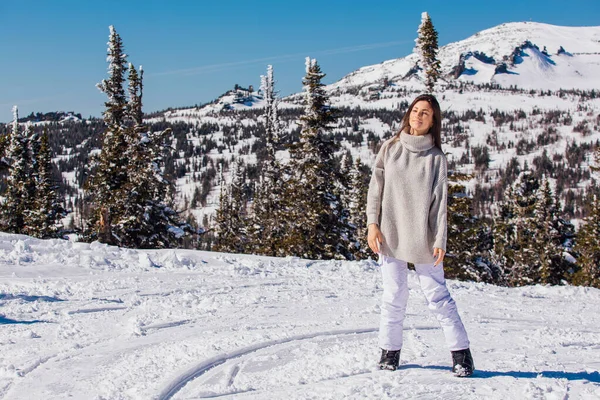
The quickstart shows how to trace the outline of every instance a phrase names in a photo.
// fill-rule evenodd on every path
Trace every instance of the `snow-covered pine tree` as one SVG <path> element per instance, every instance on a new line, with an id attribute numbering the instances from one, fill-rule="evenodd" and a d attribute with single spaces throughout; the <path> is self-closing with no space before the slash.
<path id="1" fill-rule="evenodd" d="M 128 100 L 126 109 L 127 111 L 127 115 L 130 119 L 132 123 L 134 133 L 139 133 L 145 131 L 146 128 L 143 124 L 143 112 L 142 108 L 143 88 L 143 69 L 141 65 L 139 68 L 139 74 L 133 64 L 129 62 L 128 69 L 129 73 L 128 78 Z M 138 141 L 137 135 L 133 135 L 134 142 Z"/>
<path id="2" fill-rule="evenodd" d="M 32 209 L 34 200 L 36 196 L 36 188 L 39 175 L 39 167 L 38 160 L 41 144 L 40 137 L 34 130 L 33 123 L 29 122 L 26 124 L 25 137 L 27 141 L 29 159 L 30 163 L 29 168 L 29 178 L 27 184 L 28 197 L 31 201 L 28 209 Z"/>
<path id="3" fill-rule="evenodd" d="M 159 132 L 148 132 L 143 123 L 142 101 L 143 93 L 143 70 L 141 66 L 138 73 L 134 66 L 129 64 L 129 77 L 127 113 L 131 125 L 125 129 L 127 148 L 124 156 L 128 161 L 128 170 L 127 181 L 124 186 L 125 199 L 121 214 L 113 227 L 113 233 L 120 238 L 119 245 L 126 247 L 143 248 L 160 248 L 177 247 L 181 242 L 182 236 L 185 232 L 187 225 L 181 221 L 178 214 L 173 208 L 173 200 L 169 196 L 171 183 L 166 179 L 161 168 L 162 156 L 165 146 L 165 137 L 170 133 L 170 129 Z"/>
<path id="4" fill-rule="evenodd" d="M 535 242 L 535 236 L 537 229 L 535 218 L 535 210 L 540 183 L 531 170 L 525 170 L 519 176 L 515 184 L 513 192 L 514 197 L 513 201 L 516 206 L 516 216 L 514 223 L 516 234 L 516 250 L 514 253 L 514 263 L 512 268 L 509 273 L 509 282 L 513 285 L 517 286 L 534 284 L 539 282 L 540 278 L 539 255 L 539 250 Z"/>
<path id="5" fill-rule="evenodd" d="M 32 122 L 28 121 L 26 124 L 24 135 L 26 149 L 27 177 L 25 183 L 25 193 L 26 191 L 24 207 L 24 226 L 22 233 L 32 236 L 37 236 L 38 228 L 32 218 L 32 217 L 35 212 L 36 191 L 37 187 L 38 169 L 37 158 L 39 151 L 39 137 L 35 132 Z"/>
<path id="6" fill-rule="evenodd" d="M 447 246 L 448 252 L 444 261 L 445 274 L 450 278 L 464 280 L 493 283 L 501 283 L 501 274 L 497 268 L 493 266 L 487 255 L 492 246 L 492 233 L 490 228 L 472 213 L 472 199 L 466 194 L 466 188 L 462 182 L 471 178 L 467 175 L 456 173 L 450 173 L 449 179 L 448 196 L 448 242 Z"/>
<path id="7" fill-rule="evenodd" d="M 10 163 L 10 172 L 7 179 L 7 189 L 5 195 L 5 200 L 2 206 L 2 230 L 13 233 L 24 233 L 26 212 L 27 212 L 30 199 L 28 195 L 28 183 L 30 162 L 27 139 L 20 129 L 18 122 L 18 109 L 15 105 L 13 108 L 13 118 L 12 129 L 10 133 L 10 140 L 7 155 L 8 162 Z"/>
<path id="8" fill-rule="evenodd" d="M 261 89 L 265 102 L 264 116 L 265 120 L 265 138 L 266 156 L 262 163 L 260 178 L 255 190 L 251 220 L 248 228 L 249 242 L 249 251 L 253 253 L 272 256 L 283 255 L 282 241 L 286 227 L 282 216 L 284 212 L 283 207 L 284 186 L 283 167 L 276 157 L 276 147 L 279 143 L 280 130 L 278 112 L 278 100 L 274 87 L 273 67 L 269 64 L 266 76 L 261 76 Z"/>
<path id="9" fill-rule="evenodd" d="M 422 20 L 417 32 L 418 34 L 416 41 L 415 51 L 419 56 L 420 66 L 424 72 L 425 76 L 425 84 L 429 92 L 433 92 L 435 85 L 441 74 L 441 67 L 440 62 L 437 58 L 438 46 L 438 34 L 433 25 L 430 17 L 427 12 L 422 12 Z"/>
<path id="10" fill-rule="evenodd" d="M 342 201 L 336 193 L 336 183 L 339 178 L 334 158 L 334 154 L 338 148 L 337 144 L 326 136 L 336 118 L 336 113 L 330 106 L 328 96 L 321 81 L 325 75 L 315 59 L 306 58 L 306 74 L 303 81 L 306 98 L 305 114 L 299 119 L 302 127 L 299 142 L 290 146 L 290 169 L 293 174 L 287 187 L 286 202 L 286 220 L 289 226 L 284 246 L 287 254 L 313 259 L 349 259 L 350 255 L 345 247 L 343 234 L 347 228 L 344 223 Z"/>
<path id="11" fill-rule="evenodd" d="M 104 120 L 107 127 L 116 130 L 123 127 L 127 112 L 127 100 L 124 85 L 128 66 L 127 61 L 127 56 L 124 52 L 124 48 L 122 40 L 120 36 L 112 25 L 108 27 L 110 32 L 108 45 L 107 62 L 109 63 L 108 74 L 108 78 L 96 85 L 99 90 L 107 95 L 108 99 L 105 103 L 106 110 L 103 113 Z"/>
<path id="12" fill-rule="evenodd" d="M 494 204 L 492 208 L 493 212 L 492 234 L 493 238 L 493 245 L 490 254 L 493 265 L 501 271 L 500 278 L 503 284 L 510 285 L 510 273 L 514 266 L 514 257 L 515 253 L 518 249 L 517 242 L 517 235 L 515 221 L 517 217 L 517 207 L 516 207 L 513 187 L 509 186 L 504 193 L 504 201 Z"/>
<path id="13" fill-rule="evenodd" d="M 356 259 L 356 252 L 361 250 L 358 248 L 357 227 L 351 223 L 351 214 L 350 210 L 352 185 L 351 175 L 353 167 L 353 158 L 351 153 L 348 149 L 342 156 L 336 171 L 337 179 L 335 183 L 335 190 L 334 194 L 340 199 L 341 205 L 339 213 L 339 222 L 341 223 L 342 231 L 340 237 L 340 246 L 346 249 L 348 259 Z"/>
<path id="14" fill-rule="evenodd" d="M 219 206 L 216 211 L 215 222 L 215 243 L 213 247 L 213 251 L 226 252 L 232 252 L 234 247 L 233 243 L 234 243 L 237 234 L 233 227 L 231 215 L 233 214 L 229 190 L 227 189 L 224 177 L 223 164 L 222 162 L 219 166 L 219 179 L 220 185 Z"/>
<path id="15" fill-rule="evenodd" d="M 568 265 L 563 256 L 564 249 L 559 230 L 561 226 L 559 219 L 559 211 L 548 180 L 544 175 L 538 191 L 534 213 L 536 228 L 533 239 L 538 250 L 538 256 L 540 271 L 540 283 L 545 284 L 558 285 L 567 278 L 567 271 Z"/>
<path id="16" fill-rule="evenodd" d="M 504 271 L 508 284 L 516 286 L 540 283 L 549 284 L 560 284 L 567 276 L 567 270 L 571 267 L 563 255 L 566 246 L 572 237 L 573 227 L 559 215 L 559 208 L 554 198 L 548 181 L 544 177 L 541 183 L 531 171 L 526 170 L 521 173 L 515 183 L 506 193 L 504 202 L 499 205 L 500 213 L 496 215 L 494 230 L 494 259 Z"/>
<path id="17" fill-rule="evenodd" d="M 590 214 L 584 220 L 584 222 L 577 233 L 574 250 L 579 256 L 577 262 L 578 268 L 577 272 L 573 275 L 572 283 L 578 285 L 600 288 L 600 202 L 598 198 L 594 196 L 591 206 Z"/>
<path id="18" fill-rule="evenodd" d="M 122 41 L 114 27 L 110 26 L 107 61 L 109 65 L 107 78 L 97 85 L 98 89 L 107 95 L 108 99 L 105 103 L 105 108 L 103 116 L 107 129 L 104 133 L 101 152 L 96 166 L 88 183 L 88 190 L 92 211 L 92 215 L 89 223 L 91 231 L 88 236 L 92 240 L 96 239 L 104 243 L 113 244 L 119 244 L 120 238 L 112 232 L 114 224 L 121 218 L 126 197 L 125 186 L 127 179 L 127 168 L 128 160 L 123 156 L 127 151 L 127 143 L 125 131 L 125 122 L 127 110 L 127 101 L 124 86 L 127 64 Z"/>
<path id="19" fill-rule="evenodd" d="M 33 153 L 36 159 L 35 168 L 35 172 L 31 175 L 35 177 L 35 196 L 32 209 L 27 219 L 30 230 L 29 234 L 41 238 L 49 238 L 60 237 L 62 229 L 62 223 L 59 221 L 66 216 L 67 212 L 62 205 L 60 195 L 57 191 L 58 186 L 53 177 L 52 171 L 53 167 L 47 130 L 44 130 L 42 134 L 36 139 L 37 144 L 36 149 Z"/>
<path id="20" fill-rule="evenodd" d="M 350 226 L 354 228 L 353 236 L 354 240 L 353 247 L 351 250 L 354 259 L 360 260 L 375 257 L 368 245 L 367 238 L 366 202 L 367 198 L 369 176 L 365 173 L 363 165 L 359 156 L 355 161 L 349 173 L 350 181 L 350 185 L 348 199 L 349 220 Z"/>
<path id="21" fill-rule="evenodd" d="M 232 242 L 231 252 L 238 253 L 245 253 L 248 246 L 248 228 L 249 222 L 247 209 L 248 201 L 248 187 L 246 183 L 245 168 L 241 158 L 237 158 L 232 173 L 232 179 L 230 187 L 230 195 L 231 213 L 230 217 L 232 230 L 236 234 Z"/>

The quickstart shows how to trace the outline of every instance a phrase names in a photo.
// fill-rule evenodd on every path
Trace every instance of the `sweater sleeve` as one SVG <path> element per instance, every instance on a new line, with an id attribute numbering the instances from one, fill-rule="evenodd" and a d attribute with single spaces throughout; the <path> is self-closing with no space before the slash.
<path id="1" fill-rule="evenodd" d="M 384 184 L 384 172 L 385 156 L 388 147 L 389 141 L 383 143 L 377 156 L 372 170 L 372 174 L 367 195 L 367 226 L 373 223 L 380 224 L 380 216 L 381 206 Z"/>
<path id="2" fill-rule="evenodd" d="M 447 195 L 448 191 L 447 170 L 445 156 L 441 164 L 439 172 L 438 181 L 433 191 L 429 215 L 429 220 L 430 228 L 434 234 L 434 248 L 439 248 L 446 251 L 447 233 Z"/>

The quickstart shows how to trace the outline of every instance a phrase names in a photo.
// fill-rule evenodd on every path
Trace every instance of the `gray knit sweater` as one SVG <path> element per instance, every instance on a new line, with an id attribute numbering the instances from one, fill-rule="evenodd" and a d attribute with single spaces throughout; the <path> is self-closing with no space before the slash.
<path id="1" fill-rule="evenodd" d="M 383 143 L 375 162 L 369 187 L 367 202 L 367 224 L 375 223 L 379 224 L 384 240 L 381 249 L 382 254 L 413 263 L 422 264 L 434 262 L 433 251 L 435 247 L 446 250 L 447 228 L 446 210 L 447 192 L 447 168 L 445 154 L 434 146 L 432 135 L 415 136 L 402 132 L 399 139 L 395 137 Z"/>

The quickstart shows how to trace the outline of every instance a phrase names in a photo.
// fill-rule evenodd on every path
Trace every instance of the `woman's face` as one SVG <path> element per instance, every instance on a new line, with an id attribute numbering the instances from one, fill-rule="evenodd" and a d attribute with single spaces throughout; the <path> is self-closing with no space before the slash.
<path id="1" fill-rule="evenodd" d="M 421 100 L 414 104 L 410 114 L 409 121 L 410 126 L 411 130 L 411 134 L 416 135 L 425 135 L 433 125 L 433 110 L 430 104 L 426 100 Z"/>

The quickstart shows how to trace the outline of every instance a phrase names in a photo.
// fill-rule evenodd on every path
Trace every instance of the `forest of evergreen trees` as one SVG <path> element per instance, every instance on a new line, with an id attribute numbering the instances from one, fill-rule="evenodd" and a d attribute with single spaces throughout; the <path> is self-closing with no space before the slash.
<path id="1" fill-rule="evenodd" d="M 143 71 L 126 62 L 120 37 L 112 27 L 109 40 L 109 76 L 98 85 L 107 98 L 102 119 L 62 122 L 39 114 L 30 116 L 42 124 L 20 123 L 16 109 L 13 124 L 0 125 L 0 146 L 3 202 L 0 217 L 0 230 L 46 238 L 75 233 L 83 240 L 137 248 L 181 247 L 276 256 L 357 260 L 374 257 L 366 245 L 365 206 L 370 169 L 349 151 L 365 145 L 375 154 L 383 140 L 393 135 L 414 92 L 382 82 L 382 87 L 399 98 L 392 109 L 333 108 L 321 79 L 325 76 L 316 60 L 307 59 L 303 96 L 290 100 L 299 106 L 279 109 L 272 68 L 268 69 L 260 91 L 266 107 L 243 111 L 221 110 L 229 121 L 254 120 L 256 124 L 170 122 L 154 112 L 152 122 L 145 122 L 142 111 Z M 591 168 L 581 167 L 600 146 L 572 141 L 561 158 L 543 153 L 524 165 L 515 157 L 500 170 L 489 170 L 490 154 L 512 148 L 521 156 L 559 141 L 558 127 L 569 127 L 582 137 L 600 129 L 600 116 L 592 116 L 574 126 L 572 115 L 562 110 L 494 111 L 488 113 L 480 109 L 461 112 L 447 111 L 443 114 L 444 147 L 466 148 L 462 158 L 451 160 L 448 208 L 449 238 L 445 266 L 447 277 L 512 286 L 534 284 L 576 284 L 600 287 L 600 210 L 597 199 L 600 192 Z M 531 124 L 542 122 L 545 131 L 534 139 L 526 136 L 515 142 L 500 142 L 493 132 L 484 146 L 470 146 L 467 125 L 473 121 L 494 124 L 495 129 L 524 133 Z M 598 96 L 594 90 L 529 91 L 492 85 L 449 84 L 445 90 L 520 93 L 536 96 L 555 96 L 580 101 Z M 218 192 L 218 208 L 215 217 L 197 221 L 189 211 L 207 206 L 213 193 Z M 195 185 L 194 194 L 176 207 L 175 180 L 186 179 Z M 363 120 L 375 119 L 391 129 L 383 136 L 364 127 Z M 290 159 L 284 162 L 275 155 L 281 150 L 289 151 Z M 465 183 L 476 178 L 475 190 L 467 192 Z M 256 155 L 256 163 L 244 162 L 242 155 Z M 473 165 L 473 176 L 456 172 Z M 570 221 L 576 218 L 583 221 L 577 231 Z M 370 96 L 374 93 L 356 91 L 357 96 Z M 228 152 L 238 157 L 213 157 Z M 61 223 L 65 215 L 71 215 L 65 227 Z M 65 174 L 74 174 L 74 180 L 66 181 Z M 582 190 L 581 182 L 592 182 Z"/>

